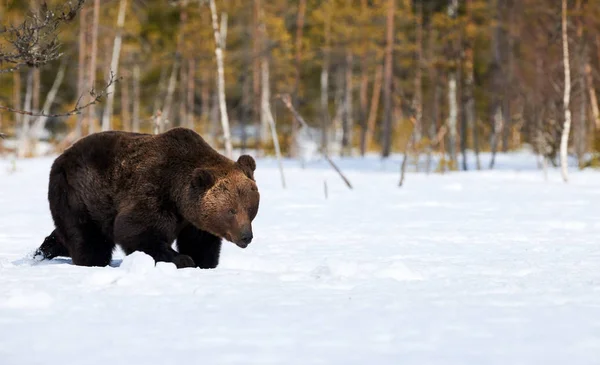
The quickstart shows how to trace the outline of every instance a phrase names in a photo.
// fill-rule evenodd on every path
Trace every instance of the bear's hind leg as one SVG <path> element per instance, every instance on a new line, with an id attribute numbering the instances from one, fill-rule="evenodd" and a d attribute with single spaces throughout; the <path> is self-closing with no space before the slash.
<path id="1" fill-rule="evenodd" d="M 107 239 L 96 224 L 90 221 L 86 221 L 72 226 L 66 229 L 65 240 L 74 264 L 80 266 L 106 266 L 110 263 L 115 245 L 111 240 Z"/>
<path id="2" fill-rule="evenodd" d="M 107 266 L 110 262 L 115 244 L 104 235 L 100 228 L 89 216 L 86 204 L 76 190 L 69 184 L 64 166 L 65 162 L 64 154 L 56 160 L 51 169 L 48 196 L 51 212 L 56 228 L 54 232 L 58 241 L 67 249 L 75 265 L 84 266 Z M 70 166 L 72 175 L 76 182 L 78 174 L 74 166 Z"/>
<path id="3" fill-rule="evenodd" d="M 38 258 L 50 260 L 58 256 L 63 256 L 68 257 L 70 256 L 69 252 L 62 242 L 58 237 L 56 230 L 54 230 L 50 235 L 46 237 L 40 247 L 34 252 L 34 257 Z"/>
<path id="4" fill-rule="evenodd" d="M 188 255 L 193 259 L 197 266 L 203 269 L 212 269 L 218 267 L 221 247 L 221 239 L 205 231 L 198 229 L 190 224 L 183 229 L 182 230 L 177 238 L 177 247 L 180 254 Z"/>

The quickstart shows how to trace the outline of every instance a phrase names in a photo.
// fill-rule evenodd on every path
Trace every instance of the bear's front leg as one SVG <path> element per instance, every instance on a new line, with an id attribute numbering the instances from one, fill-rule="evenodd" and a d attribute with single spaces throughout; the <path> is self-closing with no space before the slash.
<path id="1" fill-rule="evenodd" d="M 171 262 L 175 264 L 177 268 L 195 267 L 196 265 L 190 256 L 181 254 L 171 248 L 171 244 L 174 240 L 168 233 L 175 230 L 170 230 L 168 224 L 159 225 L 149 224 L 148 220 L 145 223 L 134 214 L 120 215 L 115 219 L 114 230 L 115 240 L 122 248 L 124 252 L 128 255 L 136 251 L 140 251 L 145 253 L 152 257 L 157 262 Z M 161 226 L 162 229 L 156 228 Z"/>
<path id="2" fill-rule="evenodd" d="M 202 269 L 213 269 L 218 266 L 221 247 L 221 238 L 199 229 L 190 224 L 182 229 L 177 238 L 177 245 L 179 253 L 189 255 L 194 261 L 197 266 Z"/>

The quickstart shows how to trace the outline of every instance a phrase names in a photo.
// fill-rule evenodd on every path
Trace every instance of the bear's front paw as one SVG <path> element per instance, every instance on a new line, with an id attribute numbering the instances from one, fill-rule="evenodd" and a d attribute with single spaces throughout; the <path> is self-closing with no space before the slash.
<path id="1" fill-rule="evenodd" d="M 194 261 L 190 256 L 186 255 L 178 255 L 173 258 L 173 262 L 176 266 L 179 270 L 179 268 L 196 267 L 196 265 Z"/>

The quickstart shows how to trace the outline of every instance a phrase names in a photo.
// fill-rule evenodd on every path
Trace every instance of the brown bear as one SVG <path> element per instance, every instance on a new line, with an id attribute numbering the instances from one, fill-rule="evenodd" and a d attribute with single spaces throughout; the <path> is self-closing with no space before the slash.
<path id="1" fill-rule="evenodd" d="M 230 241 L 245 249 L 253 238 L 251 223 L 257 215 L 260 197 L 254 177 L 256 163 L 250 155 L 243 155 L 235 162 L 218 153 L 195 132 L 185 128 L 175 128 L 158 135 L 111 131 L 92 134 L 76 142 L 55 160 L 50 171 L 48 198 L 55 229 L 36 252 L 36 256 L 46 259 L 69 255 L 75 265 L 90 266 L 107 266 L 117 243 L 127 255 L 139 250 L 153 257 L 156 261 L 173 262 L 178 268 L 187 267 L 214 268 L 218 265 L 222 238 Z M 171 248 L 175 240 L 177 251 Z"/>

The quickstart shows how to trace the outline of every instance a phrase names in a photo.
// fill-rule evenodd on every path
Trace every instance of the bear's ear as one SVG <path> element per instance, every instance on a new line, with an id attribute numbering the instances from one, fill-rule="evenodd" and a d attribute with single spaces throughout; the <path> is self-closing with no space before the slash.
<path id="1" fill-rule="evenodd" d="M 254 172 L 256 168 L 256 164 L 254 158 L 249 155 L 242 155 L 238 158 L 237 163 L 245 173 L 247 177 L 253 180 L 254 179 L 253 172 Z"/>
<path id="2" fill-rule="evenodd" d="M 240 166 L 249 168 L 252 172 L 254 172 L 256 168 L 256 164 L 254 158 L 249 155 L 242 155 L 238 158 L 237 162 Z"/>
<path id="3" fill-rule="evenodd" d="M 208 169 L 196 168 L 193 173 L 192 182 L 193 186 L 202 190 L 207 190 L 214 185 L 216 179 L 214 173 Z"/>

